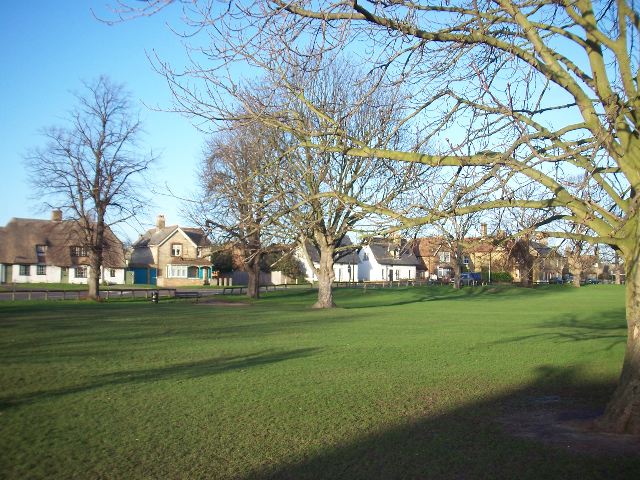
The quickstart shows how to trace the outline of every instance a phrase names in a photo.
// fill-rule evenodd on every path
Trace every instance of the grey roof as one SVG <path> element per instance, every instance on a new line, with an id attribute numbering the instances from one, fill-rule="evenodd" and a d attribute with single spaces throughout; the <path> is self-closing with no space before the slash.
<path id="1" fill-rule="evenodd" d="M 377 262 L 386 265 L 394 265 L 417 266 L 421 265 L 421 263 L 413 252 L 412 245 L 405 240 L 398 240 L 382 238 L 374 238 L 369 242 L 369 246 Z M 398 257 L 394 256 L 394 251 L 398 249 Z"/>
<path id="2" fill-rule="evenodd" d="M 345 235 L 340 244 L 340 248 L 336 251 L 334 263 L 343 264 L 355 264 L 359 263 L 359 259 L 357 255 L 357 247 L 354 246 L 349 237 Z M 308 240 L 305 243 L 306 249 L 313 263 L 319 263 L 320 259 L 320 254 L 318 249 Z"/>
<path id="3" fill-rule="evenodd" d="M 537 255 L 545 257 L 548 256 L 553 250 L 553 248 L 552 248 L 547 245 L 534 241 L 529 241 L 529 246 L 535 250 L 539 254 Z"/>
<path id="4" fill-rule="evenodd" d="M 202 229 L 193 227 L 180 227 L 177 225 L 170 226 L 158 229 L 154 227 L 143 234 L 139 238 L 132 246 L 136 248 L 146 247 L 150 245 L 158 245 L 168 238 L 178 227 L 198 246 L 208 246 L 211 244 Z"/>
<path id="5" fill-rule="evenodd" d="M 87 265 L 89 261 L 87 257 L 71 257 L 71 246 L 81 246 L 85 245 L 80 225 L 74 220 L 55 221 L 51 220 L 13 218 L 6 226 L 0 228 L 0 263 L 9 264 L 39 264 L 59 266 Z M 103 266 L 110 268 L 125 268 L 124 249 L 122 243 L 107 226 L 105 232 L 105 243 L 103 249 Z M 38 258 L 36 254 L 36 245 L 46 245 L 46 251 L 44 257 Z"/>

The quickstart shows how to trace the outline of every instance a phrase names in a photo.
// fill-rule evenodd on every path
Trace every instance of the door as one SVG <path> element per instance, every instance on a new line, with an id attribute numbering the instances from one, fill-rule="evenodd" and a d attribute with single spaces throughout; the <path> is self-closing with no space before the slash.
<path id="1" fill-rule="evenodd" d="M 61 283 L 69 283 L 69 271 L 68 267 L 61 267 Z"/>
<path id="2" fill-rule="evenodd" d="M 14 282 L 13 281 L 12 270 L 12 265 L 5 265 L 4 270 L 3 282 L 10 283 Z"/>
<path id="3" fill-rule="evenodd" d="M 148 282 L 152 285 L 157 285 L 157 269 L 155 268 L 151 268 L 150 271 L 150 282 Z"/>

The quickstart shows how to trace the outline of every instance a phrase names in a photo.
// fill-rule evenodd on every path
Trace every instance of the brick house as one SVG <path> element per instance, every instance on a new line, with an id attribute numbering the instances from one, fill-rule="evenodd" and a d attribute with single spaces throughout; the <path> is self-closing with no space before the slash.
<path id="1" fill-rule="evenodd" d="M 154 284 L 165 287 L 171 287 L 193 285 L 200 285 L 210 280 L 212 276 L 211 251 L 211 245 L 203 229 L 190 227 L 183 227 L 176 225 L 166 226 L 164 215 L 158 215 L 155 227 L 144 233 L 132 246 L 129 263 L 129 267 L 134 273 L 134 283 L 143 284 Z"/>

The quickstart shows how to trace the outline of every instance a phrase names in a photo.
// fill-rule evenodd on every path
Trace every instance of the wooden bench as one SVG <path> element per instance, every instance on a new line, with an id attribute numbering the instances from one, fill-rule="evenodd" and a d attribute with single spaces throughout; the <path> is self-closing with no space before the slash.
<path id="1" fill-rule="evenodd" d="M 196 299 L 196 301 L 202 296 L 200 292 L 196 291 L 176 291 L 174 295 L 174 298 L 179 299 Z"/>

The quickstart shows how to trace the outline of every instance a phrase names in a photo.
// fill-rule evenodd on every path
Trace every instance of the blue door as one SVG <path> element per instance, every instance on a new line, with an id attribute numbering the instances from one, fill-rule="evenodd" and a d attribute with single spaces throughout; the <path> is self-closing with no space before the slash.
<path id="1" fill-rule="evenodd" d="M 150 279 L 149 283 L 152 285 L 157 285 L 157 269 L 155 268 L 151 268 L 150 271 Z"/>

